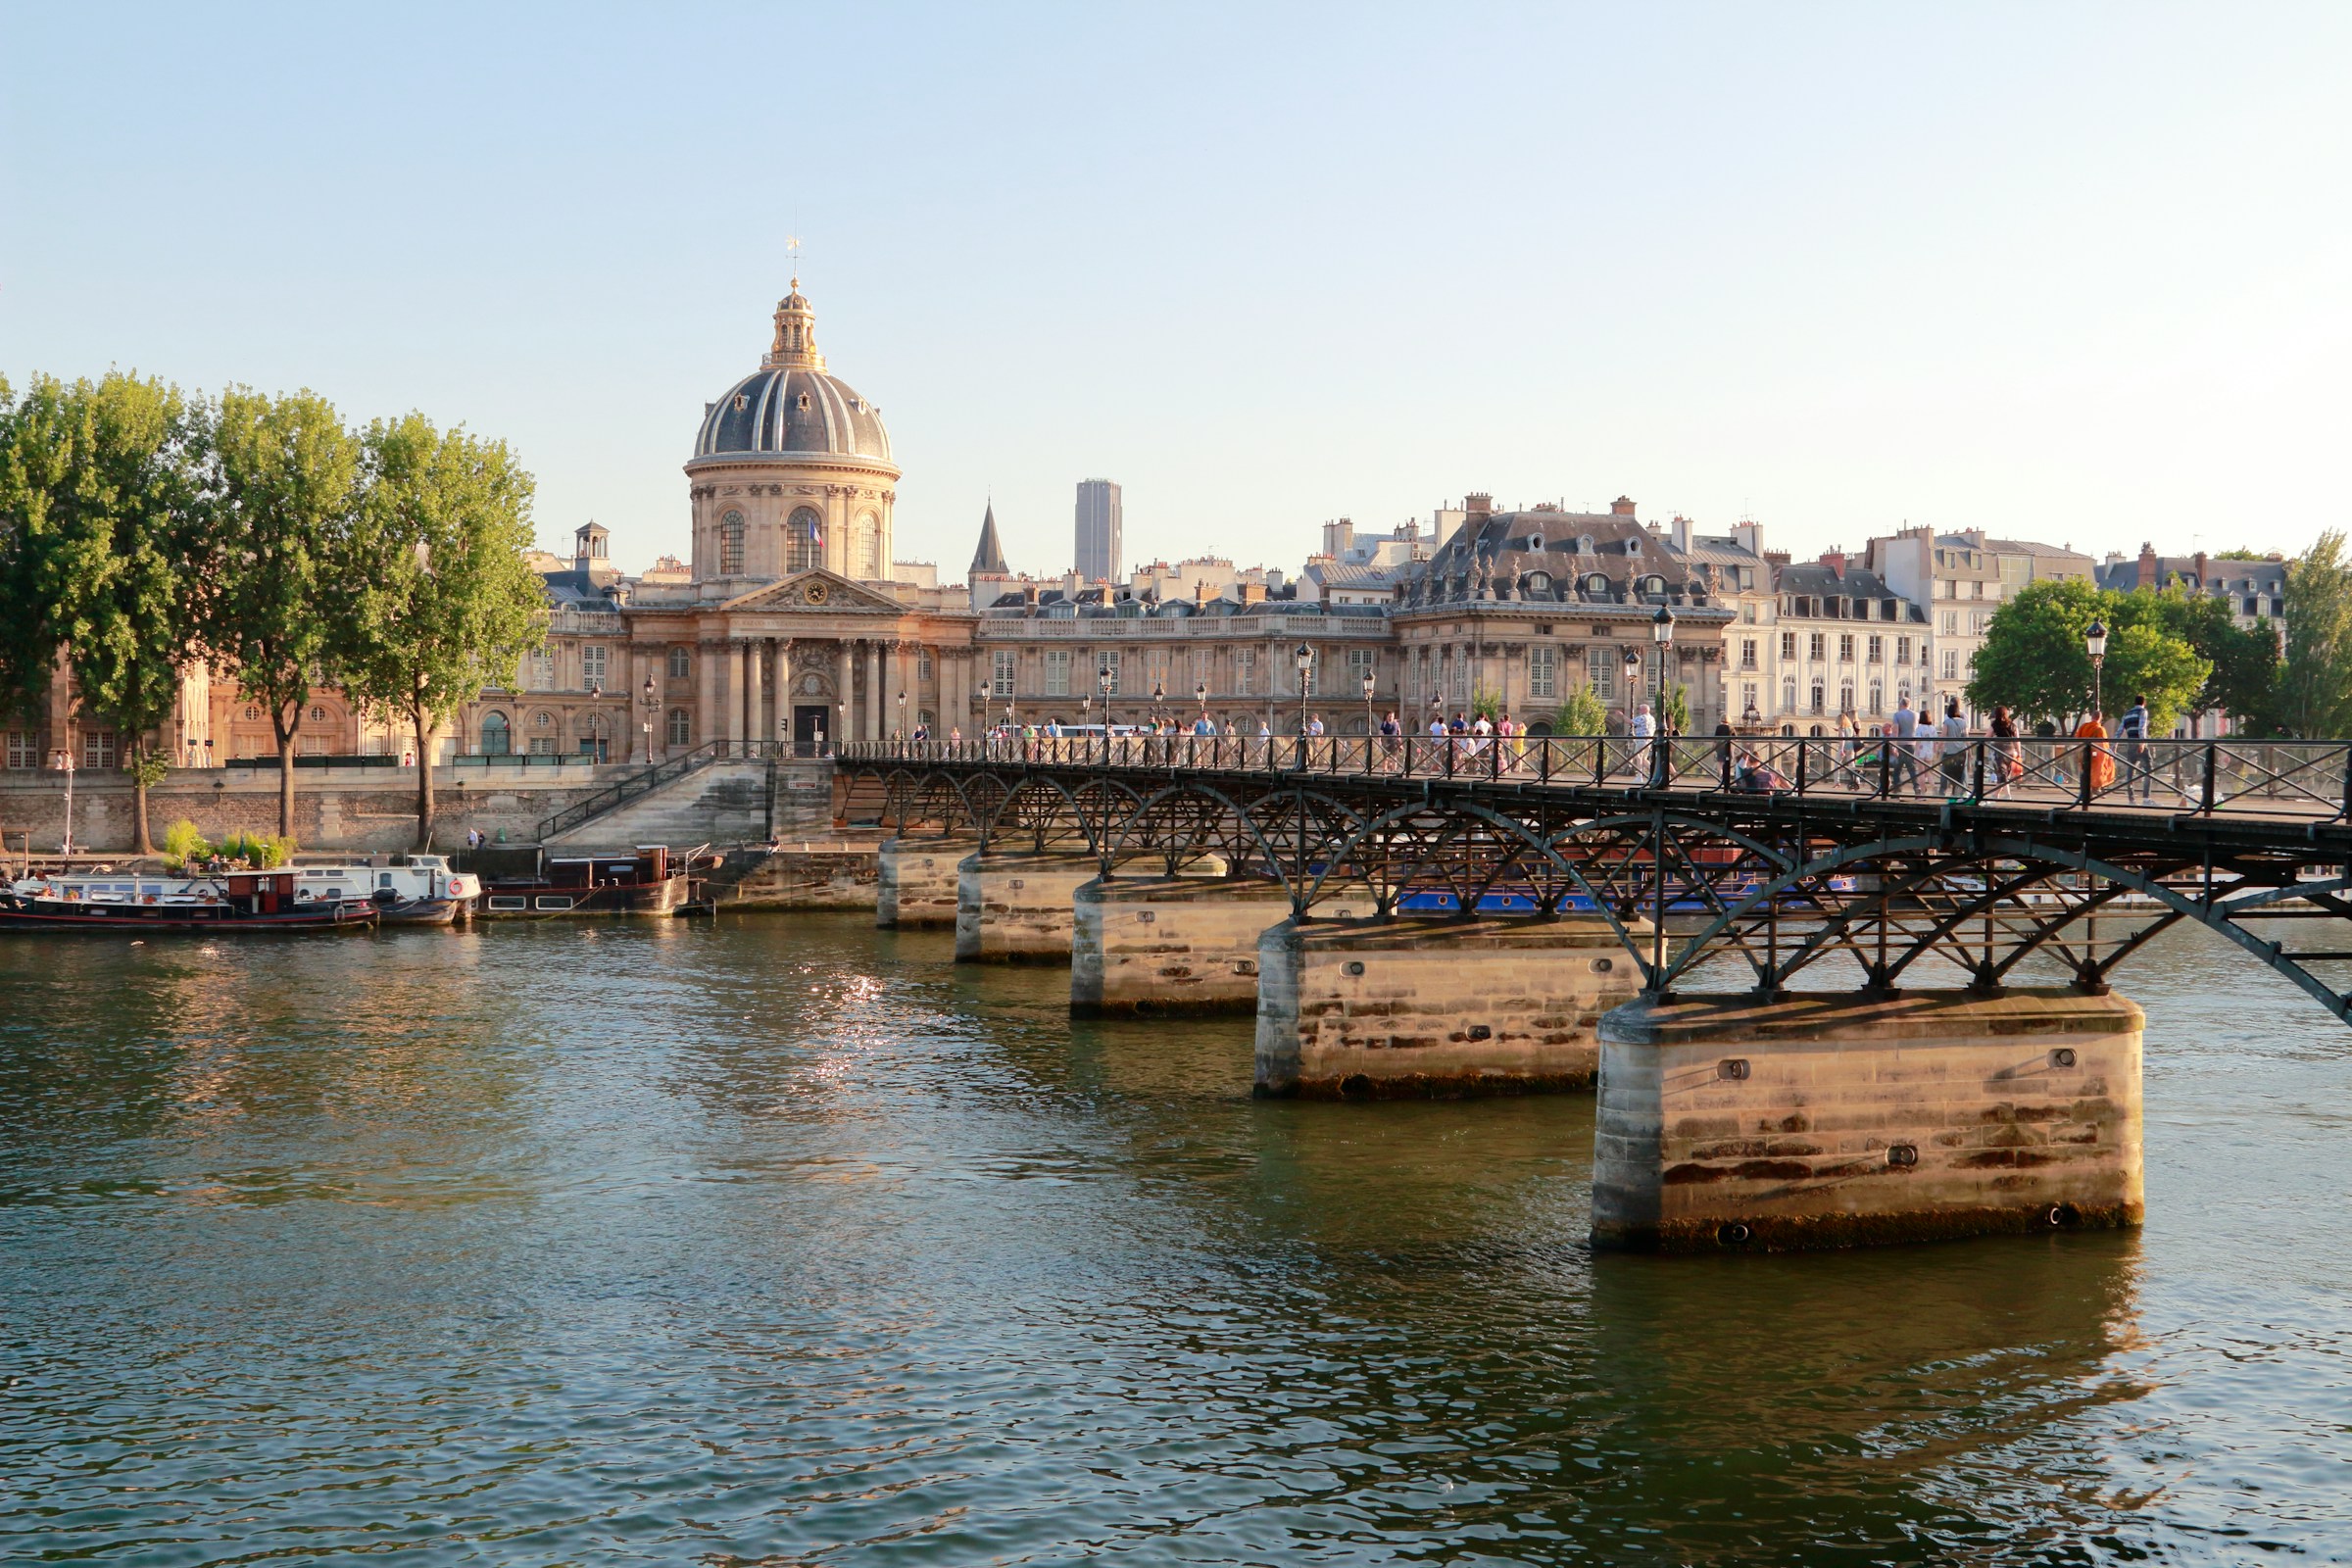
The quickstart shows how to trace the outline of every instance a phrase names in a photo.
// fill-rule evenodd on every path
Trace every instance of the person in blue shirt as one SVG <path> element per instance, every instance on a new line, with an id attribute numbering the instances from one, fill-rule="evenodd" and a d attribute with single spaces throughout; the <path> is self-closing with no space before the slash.
<path id="1" fill-rule="evenodd" d="M 2119 722 L 2119 735 L 2125 767 L 2125 796 L 2128 803 L 2135 797 L 2142 803 L 2151 803 L 2153 790 L 2153 748 L 2149 745 L 2151 716 L 2144 695 L 2135 695 L 2132 707 L 2126 710 Z"/>

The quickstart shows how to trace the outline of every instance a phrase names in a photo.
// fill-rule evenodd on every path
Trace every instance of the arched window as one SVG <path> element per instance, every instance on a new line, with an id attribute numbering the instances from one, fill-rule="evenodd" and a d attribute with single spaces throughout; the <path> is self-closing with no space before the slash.
<path id="1" fill-rule="evenodd" d="M 854 560 L 854 574 L 868 580 L 881 580 L 884 575 L 881 554 L 881 539 L 879 523 L 873 514 L 865 514 L 857 520 L 854 537 L 856 548 Z"/>
<path id="2" fill-rule="evenodd" d="M 1824 711 L 1825 698 L 1825 690 L 1822 682 L 1814 681 L 1810 686 L 1811 711 L 1818 713 Z"/>
<path id="3" fill-rule="evenodd" d="M 484 756 L 504 756 L 512 753 L 512 738 L 509 718 L 502 712 L 494 710 L 485 714 L 481 720 L 480 749 Z"/>
<path id="4" fill-rule="evenodd" d="M 1548 573 L 1540 570 L 1530 572 L 1526 579 L 1526 590 L 1533 594 L 1547 593 L 1550 587 L 1550 578 Z"/>
<path id="5" fill-rule="evenodd" d="M 745 566 L 745 519 L 740 512 L 730 511 L 721 518 L 719 570 L 721 575 L 742 574 Z"/>
<path id="6" fill-rule="evenodd" d="M 793 512 L 787 525 L 786 551 L 786 570 L 798 572 L 822 566 L 821 519 L 814 509 L 804 507 Z"/>
<path id="7" fill-rule="evenodd" d="M 1796 707 L 1796 683 L 1793 677 L 1786 677 L 1783 682 L 1781 707 L 1783 711 L 1793 711 Z"/>
<path id="8" fill-rule="evenodd" d="M 1544 548 L 1544 540 L 1541 534 L 1535 534 L 1528 537 L 1526 548 L 1531 552 L 1542 552 Z"/>
<path id="9" fill-rule="evenodd" d="M 1596 572 L 1586 575 L 1583 583 L 1584 591 L 1590 594 L 1604 595 L 1609 592 L 1609 580 L 1604 574 Z"/>
<path id="10" fill-rule="evenodd" d="M 1884 711 L 1884 688 L 1882 683 L 1874 682 L 1868 687 L 1869 701 L 1869 711 L 1874 714 Z"/>
<path id="11" fill-rule="evenodd" d="M 1659 595 L 1665 592 L 1666 584 L 1662 576 L 1652 574 L 1643 579 L 1642 591 L 1646 595 Z"/>
<path id="12" fill-rule="evenodd" d="M 671 679 L 686 679 L 691 674 L 691 664 L 689 651 L 681 646 L 670 650 L 667 657 L 667 674 Z"/>
<path id="13" fill-rule="evenodd" d="M 1839 688 L 1839 711 L 1844 712 L 1852 712 L 1854 708 L 1854 687 L 1850 684 L 1842 684 Z"/>
<path id="14" fill-rule="evenodd" d="M 1580 536 L 1577 543 L 1577 550 L 1579 554 L 1589 556 L 1594 554 L 1594 539 L 1590 534 Z"/>
<path id="15" fill-rule="evenodd" d="M 673 747 L 683 747 L 691 744 L 692 734 L 691 714 L 686 709 L 672 709 L 667 715 L 667 732 L 668 744 Z"/>

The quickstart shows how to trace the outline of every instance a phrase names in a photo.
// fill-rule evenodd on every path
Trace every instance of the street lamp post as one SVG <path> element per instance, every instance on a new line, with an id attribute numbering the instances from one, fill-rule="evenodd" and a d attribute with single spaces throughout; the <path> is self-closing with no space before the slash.
<path id="1" fill-rule="evenodd" d="M 1675 619 L 1669 607 L 1661 603 L 1652 620 L 1652 637 L 1659 652 L 1657 685 L 1656 740 L 1653 751 L 1653 774 L 1661 785 L 1671 769 L 1671 754 L 1667 731 L 1664 697 L 1672 656 L 1672 647 Z"/>
<path id="2" fill-rule="evenodd" d="M 1375 675 L 1368 668 L 1361 679 L 1361 689 L 1365 705 L 1367 725 L 1366 729 L 1368 756 L 1374 748 L 1374 737 L 1377 733 L 1377 725 L 1374 718 L 1373 709 L 1376 686 Z"/>
<path id="3" fill-rule="evenodd" d="M 70 748 L 53 749 L 51 767 L 66 774 L 65 825 L 61 853 L 69 857 L 74 853 L 73 824 L 74 764 Z"/>
<path id="4" fill-rule="evenodd" d="M 654 761 L 654 736 L 656 716 L 660 702 L 654 677 L 649 673 L 642 688 L 640 701 L 646 714 L 642 725 L 645 737 L 645 760 L 650 767 Z"/>
<path id="5" fill-rule="evenodd" d="M 902 688 L 896 695 L 898 721 L 896 738 L 902 747 L 906 746 L 908 736 L 906 720 L 907 693 Z"/>
<path id="6" fill-rule="evenodd" d="M 2095 618 L 2084 631 L 2085 646 L 2093 670 L 2093 719 L 2103 719 L 2102 680 L 2103 676 L 2103 659 L 2108 636 L 2107 628 Z"/>
<path id="7" fill-rule="evenodd" d="M 1298 718 L 1299 753 L 1301 768 L 1305 765 L 1307 748 L 1306 741 L 1308 726 L 1307 704 L 1315 653 L 1308 644 L 1301 642 L 1294 649 L 1293 658 L 1298 678 L 1299 713 Z"/>
<path id="8" fill-rule="evenodd" d="M 1199 707 L 1200 718 L 1205 721 L 1207 717 L 1206 710 L 1208 696 L 1208 690 L 1204 681 L 1198 683 L 1194 694 Z"/>
<path id="9" fill-rule="evenodd" d="M 1098 669 L 1098 688 L 1104 713 L 1104 760 L 1106 766 L 1110 760 L 1114 720 L 1111 701 L 1113 678 L 1111 667 L 1105 662 Z"/>

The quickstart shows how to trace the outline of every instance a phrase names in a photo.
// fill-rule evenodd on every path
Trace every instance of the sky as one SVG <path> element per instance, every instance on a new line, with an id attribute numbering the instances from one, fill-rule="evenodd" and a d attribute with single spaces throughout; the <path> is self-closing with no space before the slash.
<path id="1" fill-rule="evenodd" d="M 1382 530 L 1482 489 L 1503 503 L 1603 508 L 1615 495 L 1718 531 L 1746 516 L 1800 559 L 1912 522 L 2108 550 L 2284 549 L 2343 525 L 2352 344 L 2352 6 L 2330 5 L 982 6 L 73 6 L 0 4 L 0 376 L 135 369 L 198 388 L 316 389 L 357 422 L 413 410 L 511 443 L 537 477 L 536 531 L 552 547 L 593 516 L 627 567 L 688 549 L 686 461 L 704 406 L 759 365 L 797 238 L 830 368 L 882 409 L 900 466 L 896 553 L 960 579 L 990 500 L 1015 569 L 1067 567 L 1079 478 L 1120 480 L 1132 560 L 1214 554 L 1294 570 L 1334 516 Z"/>

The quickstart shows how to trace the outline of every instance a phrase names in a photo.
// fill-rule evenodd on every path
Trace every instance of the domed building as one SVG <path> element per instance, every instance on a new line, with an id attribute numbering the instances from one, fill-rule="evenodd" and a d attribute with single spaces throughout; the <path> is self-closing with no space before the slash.
<path id="1" fill-rule="evenodd" d="M 820 566 L 858 581 L 887 581 L 892 556 L 892 513 L 898 469 L 879 409 L 828 369 L 815 342 L 812 312 L 796 279 L 774 313 L 774 336 L 760 368 L 707 406 L 685 472 L 692 483 L 692 574 L 697 581 L 723 579 L 770 580 Z"/>

